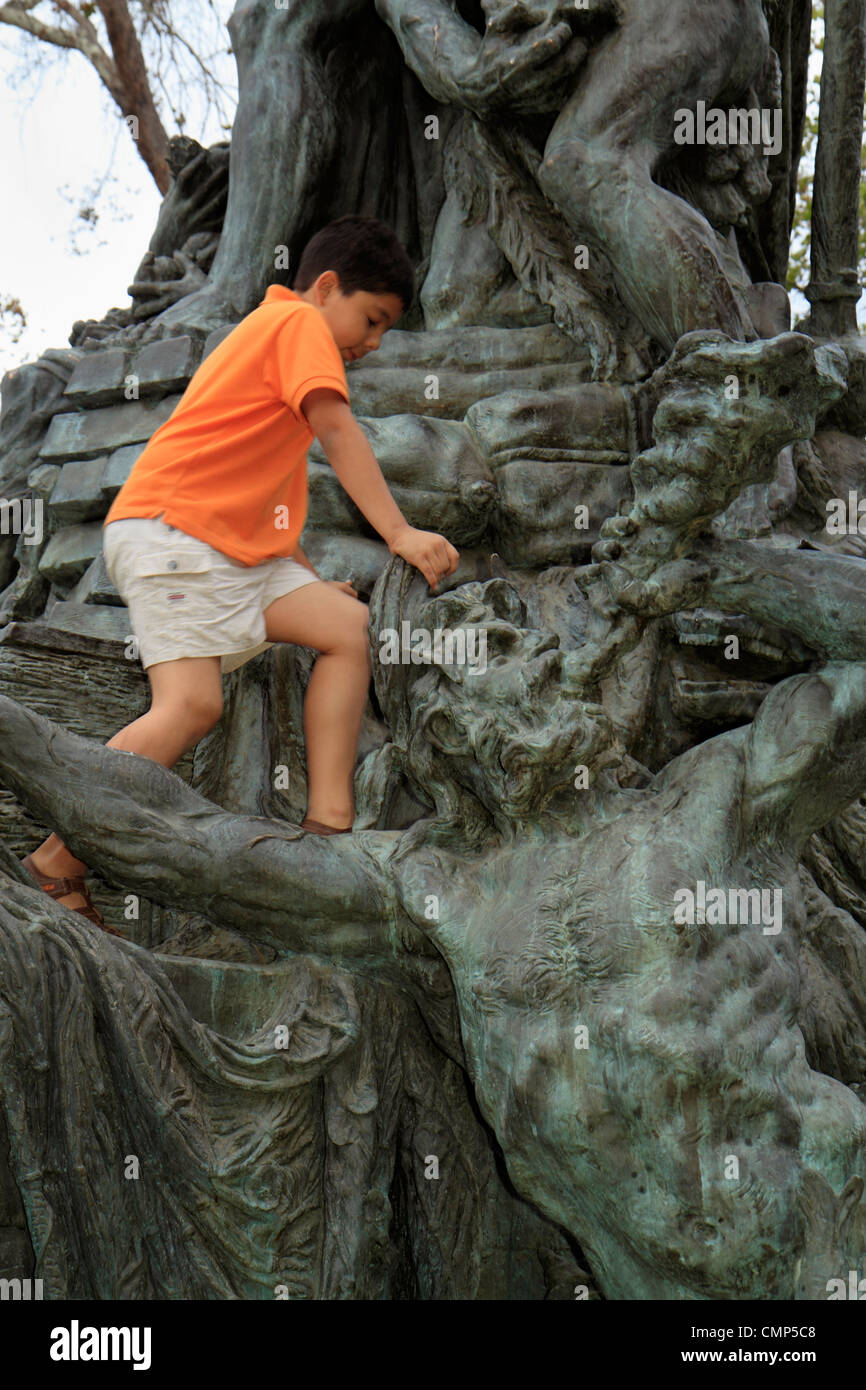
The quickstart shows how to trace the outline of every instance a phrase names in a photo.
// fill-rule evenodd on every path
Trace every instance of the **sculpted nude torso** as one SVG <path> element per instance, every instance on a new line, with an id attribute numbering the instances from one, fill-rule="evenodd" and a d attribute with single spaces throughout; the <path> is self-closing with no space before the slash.
<path id="1" fill-rule="evenodd" d="M 609 1298 L 753 1297 L 761 1287 L 776 1297 L 826 1297 L 826 1280 L 846 1271 L 847 1250 L 835 1250 L 836 1264 L 817 1262 L 802 1204 L 803 1169 L 811 1169 L 844 1195 L 837 1208 L 848 1217 L 859 1198 L 866 1141 L 866 1111 L 848 1088 L 809 1069 L 796 1020 L 800 986 L 797 854 L 772 843 L 756 853 L 748 814 L 732 846 L 731 823 L 742 811 L 746 770 L 766 731 L 731 734 L 671 764 L 651 789 L 623 797 L 624 809 L 609 808 L 610 821 L 575 839 L 548 828 L 525 832 L 474 869 L 455 854 L 420 855 L 404 887 L 404 903 L 446 956 L 455 985 L 470 1073 L 483 1114 L 501 1141 L 514 1185 L 579 1239 Z M 761 924 L 677 927 L 671 910 L 676 890 L 702 880 L 717 887 L 780 888 L 786 912 L 779 936 L 764 935 Z M 440 922 L 432 926 L 418 909 L 433 893 L 439 897 Z M 792 1252 L 800 1246 L 807 1252 L 799 1268 Z M 533 905 L 527 910 L 525 886 L 531 882 Z"/>
<path id="2" fill-rule="evenodd" d="M 577 236 L 602 249 L 613 264 L 620 295 L 649 333 L 668 351 L 683 333 L 701 327 L 719 329 L 738 339 L 753 337 L 724 272 L 711 228 L 698 211 L 654 183 L 654 173 L 674 149 L 675 112 L 704 100 L 710 105 L 739 101 L 761 73 L 769 54 L 769 35 L 761 0 L 617 0 L 616 6 L 591 1 L 586 11 L 563 4 L 486 4 L 492 31 L 482 42 L 445 0 L 377 0 L 377 8 L 397 35 L 407 61 L 433 95 L 468 106 L 484 119 L 557 111 L 537 173 L 539 185 Z M 508 68 L 510 51 L 515 77 L 484 84 L 476 71 L 487 62 Z M 546 46 L 557 55 L 545 65 L 539 59 Z M 474 66 L 466 62 L 466 46 L 475 53 Z"/>

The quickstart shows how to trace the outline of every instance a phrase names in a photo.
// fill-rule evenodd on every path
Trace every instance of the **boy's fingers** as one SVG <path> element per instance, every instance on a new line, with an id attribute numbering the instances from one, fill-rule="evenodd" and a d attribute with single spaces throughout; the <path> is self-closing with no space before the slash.
<path id="1" fill-rule="evenodd" d="M 459 557 L 458 553 L 452 545 L 445 540 L 439 552 L 439 561 L 441 565 L 441 571 L 443 575 L 449 575 L 455 571 L 459 561 Z"/>
<path id="2" fill-rule="evenodd" d="M 451 556 L 449 552 L 450 548 L 447 541 L 443 541 L 437 548 L 436 565 L 440 577 L 450 574 L 454 569 Z"/>

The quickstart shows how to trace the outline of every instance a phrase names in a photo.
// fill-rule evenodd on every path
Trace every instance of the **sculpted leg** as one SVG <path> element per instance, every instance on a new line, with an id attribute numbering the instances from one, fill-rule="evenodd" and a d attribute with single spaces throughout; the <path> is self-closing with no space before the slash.
<path id="1" fill-rule="evenodd" d="M 658 165 L 674 148 L 675 113 L 703 99 L 711 103 L 743 92 L 761 71 L 767 51 L 767 31 L 759 0 L 703 0 L 688 6 L 642 0 L 590 58 L 578 87 L 551 130 L 538 176 L 540 187 L 566 218 L 574 233 L 603 250 L 612 262 L 621 296 L 648 331 L 669 351 L 682 334 L 697 328 L 715 328 L 741 340 L 756 336 L 731 289 L 717 252 L 714 233 L 702 215 L 652 181 Z"/>

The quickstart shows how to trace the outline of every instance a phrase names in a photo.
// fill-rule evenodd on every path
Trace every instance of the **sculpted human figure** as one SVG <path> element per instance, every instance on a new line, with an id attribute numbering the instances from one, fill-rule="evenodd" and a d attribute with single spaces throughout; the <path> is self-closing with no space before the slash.
<path id="1" fill-rule="evenodd" d="M 849 1088 L 808 1068 L 798 1023 L 800 913 L 797 862 L 806 839 L 866 788 L 866 663 L 841 659 L 779 685 L 754 723 L 685 753 L 644 787 L 575 793 L 572 774 L 579 764 L 596 771 L 617 744 L 605 717 L 573 700 L 564 656 L 552 635 L 526 629 L 518 598 L 497 579 L 442 600 L 413 620 L 428 625 L 482 624 L 487 631 L 487 672 L 425 671 L 412 686 L 406 755 L 409 774 L 440 814 L 407 832 L 360 832 L 339 842 L 296 838 L 288 825 L 223 813 L 158 765 L 148 766 L 147 820 L 154 828 L 195 824 L 194 833 L 173 834 L 170 862 L 141 862 L 141 788 L 129 795 L 125 754 L 104 750 L 99 768 L 103 808 L 68 839 L 77 853 L 126 886 L 206 914 L 284 951 L 311 952 L 395 977 L 414 936 L 428 939 L 448 963 L 456 994 L 468 1069 L 482 1112 L 498 1137 L 515 1187 L 579 1240 L 607 1297 L 820 1297 L 823 1282 L 860 1265 L 860 1250 L 846 1243 L 804 1283 L 811 1250 L 803 1183 L 820 1179 L 835 1220 L 852 1216 L 864 1174 L 866 1109 Z M 0 700 L 3 780 L 47 821 L 61 824 L 79 741 L 5 699 Z M 782 893 L 781 927 L 769 915 L 740 922 L 677 924 L 675 894 L 701 883 L 724 890 Z M 823 555 L 787 577 L 816 629 L 827 623 L 827 579 L 843 572 L 866 610 L 866 565 Z M 866 652 L 863 618 L 834 639 L 835 655 Z M 52 729 L 51 758 L 42 751 L 45 728 Z"/>
<path id="2" fill-rule="evenodd" d="M 809 1068 L 798 1022 L 803 908 L 797 868 L 806 840 L 866 789 L 866 565 L 860 559 L 706 538 L 701 527 L 790 437 L 811 432 L 816 408 L 841 391 L 835 361 L 797 334 L 737 351 L 749 398 L 724 412 L 716 386 L 734 357 L 702 339 L 681 363 L 683 390 L 659 407 L 659 445 L 635 462 L 636 502 L 630 521 L 571 597 L 585 642 L 563 651 L 558 635 L 533 627 L 515 589 L 504 580 L 467 584 L 432 601 L 410 571 L 393 561 L 370 604 L 373 637 L 387 629 L 483 629 L 487 660 L 481 665 L 374 664 L 377 694 L 391 734 L 391 758 L 431 813 L 404 831 L 372 830 L 320 841 L 281 821 L 228 814 L 157 764 L 83 742 L 7 699 L 0 700 L 0 764 L 5 782 L 43 823 L 58 824 L 73 851 L 118 884 L 234 927 L 282 952 L 315 953 L 403 983 L 425 1005 L 412 963 L 433 952 L 446 961 L 456 995 L 467 1072 L 519 1192 L 577 1237 L 607 1298 L 824 1298 L 830 1281 L 862 1268 L 866 1243 L 860 1200 L 866 1168 L 866 1108 L 849 1087 Z M 653 777 L 629 756 L 626 734 L 592 697 L 603 662 L 592 624 L 604 610 L 595 589 L 608 583 L 621 595 L 607 622 L 622 651 L 648 617 L 704 605 L 751 615 L 798 635 L 819 658 L 815 668 L 777 684 L 752 722 L 690 749 Z M 745 434 L 726 471 L 719 469 L 700 410 L 718 414 L 716 453 Z M 82 820 L 70 808 L 86 769 L 100 790 Z M 784 406 L 773 404 L 773 371 L 796 382 Z M 685 426 L 692 427 L 689 474 L 678 472 Z M 692 920 L 677 909 L 691 894 Z"/>
<path id="3" fill-rule="evenodd" d="M 413 251 L 410 207 L 424 199 L 426 189 L 399 187 L 401 171 L 387 155 L 398 150 L 394 126 L 406 124 L 398 73 L 373 71 L 374 62 L 388 62 L 374 0 L 330 0 L 326 6 L 307 0 L 276 7 L 272 0 L 238 0 L 228 25 L 238 66 L 239 102 L 232 130 L 228 200 L 220 242 L 207 285 L 160 315 L 154 334 L 176 325 L 209 329 L 235 320 L 255 307 L 275 277 L 275 248 L 286 245 L 291 251 L 329 219 L 349 212 L 383 217 Z M 448 62 L 466 92 L 494 92 L 501 82 L 513 101 L 572 72 L 581 55 L 574 50 L 566 24 L 486 43 L 470 25 L 461 23 L 455 43 L 448 46 Z M 372 147 L 384 153 L 367 168 L 335 178 L 335 161 L 346 148 L 350 122 L 352 149 Z M 359 186 L 359 206 L 349 206 L 355 191 L 350 182 Z M 424 113 L 418 112 L 418 137 Z"/>
<path id="4" fill-rule="evenodd" d="M 756 335 L 748 310 L 729 282 L 714 233 L 701 213 L 654 181 L 659 169 L 675 152 L 676 113 L 703 100 L 709 105 L 739 101 L 766 66 L 770 40 L 761 0 L 702 0 L 684 5 L 654 0 L 591 0 L 579 9 L 567 0 L 460 0 L 340 0 L 327 7 L 300 3 L 277 9 L 269 0 L 239 0 L 229 22 L 239 73 L 240 93 L 232 140 L 229 194 L 222 234 L 207 285 L 166 310 L 144 331 L 147 338 L 180 328 L 209 329 L 234 320 L 256 304 L 274 277 L 276 248 L 293 248 L 327 217 L 351 210 L 385 217 L 415 254 L 420 222 L 435 218 L 436 208 L 423 206 L 435 182 L 394 166 L 400 139 L 395 129 L 423 121 L 423 111 L 404 108 L 397 71 L 370 66 L 387 62 L 387 48 L 376 42 L 376 16 L 393 31 L 408 66 L 435 100 L 497 125 L 516 123 L 538 140 L 537 183 L 577 238 L 603 252 L 612 265 L 620 298 L 646 331 L 668 352 L 683 333 L 698 327 L 716 328 L 743 340 Z M 348 118 L 368 125 L 364 148 L 390 150 L 390 158 L 374 159 L 354 185 L 337 167 Z M 368 112 L 344 88 L 365 73 L 381 94 L 376 109 Z M 417 185 L 401 200 L 394 185 L 397 177 Z M 354 57 L 344 72 L 346 51 Z"/>
<path id="5" fill-rule="evenodd" d="M 577 236 L 605 252 L 614 269 L 620 296 L 650 334 L 669 351 L 681 335 L 696 328 L 716 328 L 740 340 L 755 337 L 754 328 L 736 298 L 722 264 L 714 234 L 702 214 L 655 182 L 654 175 L 675 150 L 676 113 L 703 100 L 710 106 L 736 104 L 762 73 L 769 54 L 769 34 L 761 0 L 620 0 L 615 6 L 600 0 L 579 8 L 559 0 L 528 4 L 505 0 L 487 0 L 483 7 L 498 39 L 538 34 L 567 22 L 577 34 L 562 55 L 573 55 L 578 69 L 567 96 L 561 82 L 551 82 L 511 97 L 507 83 L 499 91 L 474 89 L 464 78 L 462 64 L 468 26 L 445 0 L 377 0 L 377 8 L 397 35 L 407 61 L 433 96 L 468 107 L 483 119 L 559 112 L 548 132 L 536 178 L 541 188 Z"/>

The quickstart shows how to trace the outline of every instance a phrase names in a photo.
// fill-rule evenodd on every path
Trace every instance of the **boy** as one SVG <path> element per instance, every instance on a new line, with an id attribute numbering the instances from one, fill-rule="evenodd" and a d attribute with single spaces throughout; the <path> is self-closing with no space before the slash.
<path id="1" fill-rule="evenodd" d="M 316 435 L 343 487 L 390 549 L 421 570 L 432 589 L 456 569 L 459 554 L 443 536 L 410 527 L 396 505 L 365 436 L 351 413 L 344 364 L 375 350 L 415 295 L 412 270 L 405 250 L 389 228 L 375 219 L 347 216 L 323 228 L 305 247 L 292 291 L 272 284 L 262 301 L 201 364 L 170 419 L 154 433 L 104 519 L 104 553 L 109 574 L 125 601 L 153 697 L 148 712 L 115 735 L 106 745 L 152 758 L 170 768 L 222 717 L 222 675 L 274 642 L 294 642 L 319 651 L 304 703 L 309 805 L 301 828 L 321 836 L 350 832 L 353 818 L 353 777 L 359 731 L 369 685 L 368 611 L 349 583 L 321 582 L 299 544 L 307 509 L 306 451 Z M 54 833 L 22 862 L 49 894 L 112 934 L 90 899 L 82 864 Z"/>

